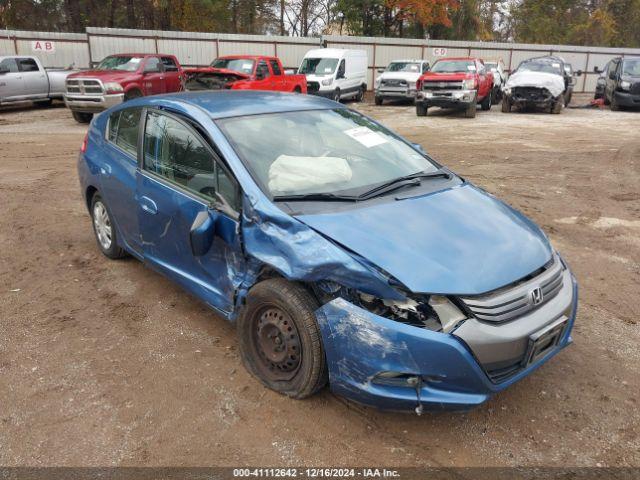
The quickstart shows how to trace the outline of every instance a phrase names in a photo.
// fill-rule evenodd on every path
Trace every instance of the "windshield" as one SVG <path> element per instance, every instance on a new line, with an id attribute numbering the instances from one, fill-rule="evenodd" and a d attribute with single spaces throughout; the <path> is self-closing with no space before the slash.
<path id="1" fill-rule="evenodd" d="M 420 64 L 413 62 L 394 62 L 388 65 L 387 71 L 392 72 L 413 72 L 420 73 Z"/>
<path id="2" fill-rule="evenodd" d="M 344 109 L 330 110 L 317 110 L 258 115 L 222 119 L 217 122 L 243 162 L 262 186 L 265 193 L 275 196 L 325 193 L 358 195 L 377 185 L 399 177 L 420 172 L 434 172 L 439 169 L 423 155 L 382 127 L 360 114 Z"/>
<path id="3" fill-rule="evenodd" d="M 312 74 L 320 76 L 333 74 L 338 63 L 338 59 L 332 58 L 305 58 L 302 62 L 298 74 Z"/>
<path id="4" fill-rule="evenodd" d="M 474 62 L 469 60 L 440 60 L 435 63 L 431 69 L 432 72 L 441 73 L 456 73 L 463 72 L 476 71 L 476 67 Z"/>
<path id="5" fill-rule="evenodd" d="M 623 74 L 631 76 L 640 76 L 640 59 L 625 59 L 623 67 Z"/>
<path id="6" fill-rule="evenodd" d="M 143 59 L 143 57 L 124 56 L 111 56 L 104 58 L 96 68 L 96 70 L 112 70 L 127 71 L 132 72 L 137 70 L 139 66 Z"/>
<path id="7" fill-rule="evenodd" d="M 526 61 L 520 64 L 517 71 L 526 71 L 541 72 L 562 75 L 563 71 L 560 62 L 548 60 L 529 60 L 531 61 Z"/>
<path id="8" fill-rule="evenodd" d="M 253 72 L 255 61 L 250 59 L 228 59 L 220 58 L 222 59 L 217 59 L 212 62 L 211 67 L 230 70 L 251 75 Z"/>

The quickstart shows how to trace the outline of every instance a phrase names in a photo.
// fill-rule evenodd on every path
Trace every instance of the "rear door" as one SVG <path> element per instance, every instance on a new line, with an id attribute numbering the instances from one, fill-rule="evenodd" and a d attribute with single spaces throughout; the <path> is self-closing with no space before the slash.
<path id="1" fill-rule="evenodd" d="M 478 84 L 479 82 L 478 91 L 478 97 L 483 98 L 490 94 L 491 88 L 491 82 L 488 75 L 488 71 L 485 66 L 483 62 L 476 61 L 476 72 L 478 76 Z"/>
<path id="2" fill-rule="evenodd" d="M 272 78 L 273 90 L 284 91 L 291 90 L 290 86 L 286 84 L 285 79 L 284 73 L 281 68 L 279 62 L 275 59 L 270 59 L 269 62 Z"/>
<path id="3" fill-rule="evenodd" d="M 37 63 L 33 58 L 27 57 L 17 58 L 18 67 L 22 75 L 24 86 L 24 94 L 31 97 L 46 96 L 48 95 L 48 79 L 45 71 L 39 67 Z"/>
<path id="4" fill-rule="evenodd" d="M 270 69 L 266 61 L 261 59 L 257 64 L 254 85 L 256 90 L 274 90 L 276 86 Z"/>
<path id="5" fill-rule="evenodd" d="M 146 57 L 145 64 L 143 67 L 143 80 L 145 92 L 145 95 L 154 95 L 166 93 L 166 82 L 164 69 L 161 61 L 159 57 Z"/>
<path id="6" fill-rule="evenodd" d="M 168 56 L 161 57 L 161 61 L 163 65 L 164 71 L 166 90 L 167 93 L 176 92 L 182 90 L 182 82 L 181 73 L 175 58 Z"/>
<path id="7" fill-rule="evenodd" d="M 12 101 L 24 95 L 24 84 L 22 74 L 19 70 L 17 62 L 14 58 L 5 58 L 0 62 L 0 66 L 4 69 L 8 69 L 7 73 L 0 74 L 0 101 Z"/>
<path id="8" fill-rule="evenodd" d="M 142 164 L 138 174 L 138 216 L 145 261 L 155 268 L 163 272 L 212 306 L 224 312 L 232 311 L 234 295 L 244 269 L 244 258 L 240 247 L 239 230 L 239 186 L 215 152 L 199 132 L 187 119 L 162 111 L 147 108 L 142 151 Z M 210 249 L 204 255 L 196 256 L 191 248 L 190 233 L 199 214 L 213 218 L 216 232 Z"/>

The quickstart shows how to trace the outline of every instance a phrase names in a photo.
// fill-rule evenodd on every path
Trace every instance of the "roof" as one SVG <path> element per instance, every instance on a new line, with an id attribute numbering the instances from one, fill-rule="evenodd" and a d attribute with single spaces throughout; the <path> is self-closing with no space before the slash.
<path id="1" fill-rule="evenodd" d="M 196 106 L 205 111 L 214 119 L 225 118 L 239 116 L 321 109 L 347 108 L 342 105 L 331 100 L 316 96 L 308 95 L 267 91 L 233 90 L 186 92 L 146 97 L 136 101 L 136 103 L 145 103 L 144 99 L 151 103 L 160 103 L 164 100 L 176 101 Z"/>
<path id="2" fill-rule="evenodd" d="M 217 57 L 216 59 L 245 59 L 249 60 L 249 59 L 253 60 L 266 59 L 278 59 L 278 57 L 270 55 L 253 55 L 237 54 L 234 54 L 230 55 L 225 55 Z"/>

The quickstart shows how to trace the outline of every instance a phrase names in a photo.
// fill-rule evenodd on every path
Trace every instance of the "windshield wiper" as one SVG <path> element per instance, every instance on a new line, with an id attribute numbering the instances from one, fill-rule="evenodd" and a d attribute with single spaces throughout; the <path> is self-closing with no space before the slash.
<path id="1" fill-rule="evenodd" d="M 278 195 L 273 197 L 273 201 L 356 201 L 361 198 L 354 196 L 343 195 L 339 195 L 331 193 L 308 193 L 306 194 Z"/>
<path id="2" fill-rule="evenodd" d="M 357 198 L 362 200 L 372 198 L 389 192 L 405 186 L 417 186 L 421 184 L 420 179 L 429 178 L 451 178 L 451 174 L 443 170 L 438 170 L 433 172 L 420 172 L 400 177 L 395 178 L 361 194 Z"/>

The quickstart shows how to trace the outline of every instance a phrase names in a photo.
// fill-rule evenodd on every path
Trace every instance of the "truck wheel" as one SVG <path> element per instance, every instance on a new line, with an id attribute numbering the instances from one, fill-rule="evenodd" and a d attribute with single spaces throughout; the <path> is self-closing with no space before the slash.
<path id="1" fill-rule="evenodd" d="M 99 193 L 95 193 L 91 202 L 91 215 L 93 228 L 97 243 L 102 253 L 110 259 L 118 259 L 126 256 L 125 251 L 118 245 L 117 240 L 115 227 L 111 215 Z"/>
<path id="2" fill-rule="evenodd" d="M 482 100 L 481 105 L 481 107 L 483 111 L 487 111 L 491 109 L 492 103 L 492 92 L 491 92 Z"/>
<path id="3" fill-rule="evenodd" d="M 561 96 L 553 105 L 551 109 L 551 113 L 554 114 L 560 114 L 564 106 L 564 98 Z"/>
<path id="4" fill-rule="evenodd" d="M 615 97 L 615 94 L 611 96 L 610 107 L 611 111 L 619 111 L 620 109 L 620 107 Z"/>
<path id="5" fill-rule="evenodd" d="M 428 106 L 427 106 L 423 103 L 416 103 L 416 112 L 417 116 L 422 117 L 427 116 L 428 110 Z"/>
<path id="6" fill-rule="evenodd" d="M 355 97 L 355 101 L 358 102 L 362 102 L 363 98 L 364 98 L 365 88 L 362 86 L 361 86 L 358 91 Z"/>
<path id="7" fill-rule="evenodd" d="M 505 113 L 510 113 L 511 111 L 512 106 L 510 101 L 508 97 L 504 96 L 503 95 L 502 104 L 502 112 Z"/>
<path id="8" fill-rule="evenodd" d="M 293 91 L 293 93 L 300 94 L 301 92 L 301 88 L 298 86 L 296 86 Z"/>
<path id="9" fill-rule="evenodd" d="M 132 100 L 136 98 L 142 97 L 143 95 L 141 91 L 136 89 L 134 89 L 127 92 L 124 97 L 124 101 L 127 101 Z"/>
<path id="10" fill-rule="evenodd" d="M 78 112 L 74 111 L 73 110 L 72 115 L 75 121 L 79 123 L 86 124 L 90 123 L 93 117 L 93 113 Z"/>
<path id="11" fill-rule="evenodd" d="M 471 102 L 467 107 L 465 111 L 465 117 L 468 118 L 475 118 L 476 116 L 476 102 Z"/>
<path id="12" fill-rule="evenodd" d="M 340 89 L 338 88 L 336 88 L 333 94 L 332 99 L 337 102 L 340 102 L 341 95 L 340 93 Z"/>
<path id="13" fill-rule="evenodd" d="M 375 105 L 380 106 L 382 105 L 384 100 L 383 97 L 377 96 L 375 96 Z"/>
<path id="14" fill-rule="evenodd" d="M 246 299 L 246 305 L 237 321 L 237 330 L 240 354 L 245 366 L 250 373 L 266 386 L 278 392 L 293 398 L 300 399 L 308 397 L 320 390 L 327 382 L 328 378 L 325 355 L 315 313 L 318 303 L 308 291 L 298 284 L 279 278 L 261 281 L 250 290 Z"/>

